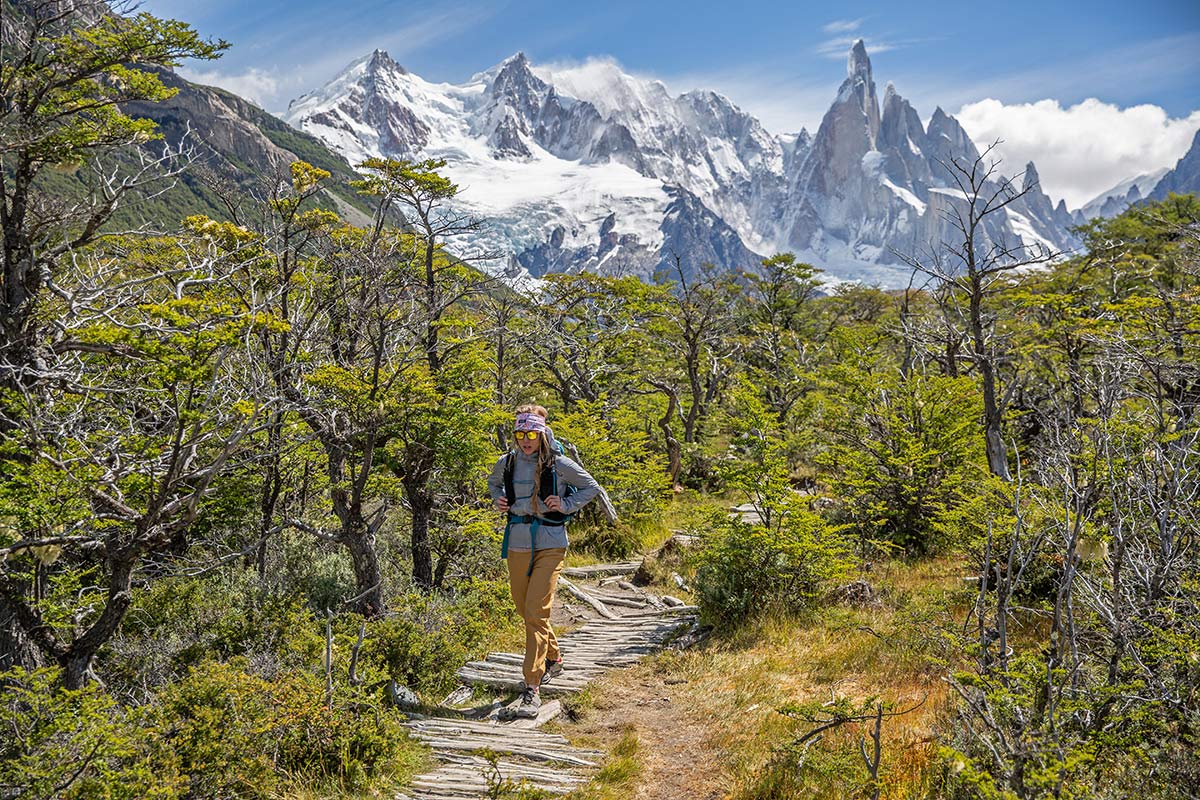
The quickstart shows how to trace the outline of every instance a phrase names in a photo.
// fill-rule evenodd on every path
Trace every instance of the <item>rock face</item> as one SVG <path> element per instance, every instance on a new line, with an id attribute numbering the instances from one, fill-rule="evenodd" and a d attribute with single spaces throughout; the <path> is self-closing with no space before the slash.
<path id="1" fill-rule="evenodd" d="M 787 249 L 840 278 L 867 278 L 890 286 L 903 282 L 909 273 L 898 254 L 924 253 L 947 237 L 945 212 L 955 205 L 957 188 L 947 164 L 977 158 L 979 151 L 956 120 L 937 109 L 926 130 L 918 113 L 889 83 L 880 104 L 868 53 L 860 40 L 849 53 L 847 76 L 816 134 L 772 135 L 754 118 L 714 91 L 695 91 L 673 97 L 661 82 L 631 77 L 607 61 L 567 70 L 535 67 L 521 52 L 461 85 L 433 84 L 413 75 L 379 50 L 353 63 L 326 86 L 291 103 L 285 119 L 355 161 L 368 156 L 447 159 L 446 173 L 460 185 L 459 205 L 487 222 L 486 232 L 466 248 L 505 255 L 497 269 L 532 273 L 588 269 L 652 276 L 678 258 L 689 268 L 708 262 L 727 269 L 754 269 L 762 256 Z M 1023 178 L 1032 191 L 992 219 L 987 235 L 994 240 L 1066 250 L 1074 243 L 1066 228 L 1077 221 L 1036 187 L 1036 169 L 1030 165 Z"/>
<path id="2" fill-rule="evenodd" d="M 1189 150 L 1177 163 L 1175 167 L 1163 176 L 1149 195 L 1150 200 L 1164 200 L 1172 193 L 1179 194 L 1200 193 L 1200 130 L 1195 136 Z"/>
<path id="3" fill-rule="evenodd" d="M 150 220 L 158 224 L 172 224 L 188 214 L 201 213 L 220 218 L 228 216 L 228 209 L 213 187 L 220 185 L 235 203 L 245 194 L 262 197 L 277 180 L 290 180 L 289 164 L 301 158 L 342 178 L 350 178 L 354 172 L 342 156 L 329 150 L 322 142 L 291 127 L 251 103 L 224 90 L 190 83 L 170 70 L 154 70 L 163 83 L 178 92 L 164 102 L 130 104 L 124 109 L 133 116 L 154 120 L 166 143 L 174 148 L 184 144 L 193 150 L 193 168 L 184 172 L 175 184 L 149 202 L 120 209 L 117 218 L 125 224 Z M 328 194 L 327 201 L 354 222 L 365 223 L 369 218 L 366 205 L 346 186 L 337 194 Z"/>

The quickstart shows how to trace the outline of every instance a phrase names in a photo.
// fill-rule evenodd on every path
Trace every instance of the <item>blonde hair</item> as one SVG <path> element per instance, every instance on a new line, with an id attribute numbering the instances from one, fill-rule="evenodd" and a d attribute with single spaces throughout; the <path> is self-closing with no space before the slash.
<path id="1" fill-rule="evenodd" d="M 531 502 L 534 513 L 539 515 L 541 502 L 540 497 L 540 486 L 542 474 L 545 469 L 553 464 L 554 455 L 550 447 L 549 436 L 546 432 L 539 436 L 538 462 L 535 469 Z M 546 408 L 540 405 L 532 404 L 526 404 L 516 408 L 516 414 L 524 414 L 529 413 L 541 416 L 544 420 L 548 420 L 548 412 Z"/>

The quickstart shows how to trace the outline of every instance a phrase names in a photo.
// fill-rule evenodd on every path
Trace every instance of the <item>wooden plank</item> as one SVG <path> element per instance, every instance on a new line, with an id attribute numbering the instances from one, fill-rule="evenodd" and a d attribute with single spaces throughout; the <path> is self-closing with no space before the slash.
<path id="1" fill-rule="evenodd" d="M 622 575 L 635 573 L 641 565 L 642 561 L 632 561 L 616 563 L 564 568 L 561 574 L 571 577 L 584 578 L 605 575 Z"/>
<path id="2" fill-rule="evenodd" d="M 589 604 L 603 617 L 610 619 L 618 619 L 617 615 L 609 609 L 600 601 L 588 594 L 565 578 L 560 577 L 559 582 L 559 586 L 564 588 L 579 599 Z"/>
<path id="3" fill-rule="evenodd" d="M 532 729 L 538 728 L 560 715 L 562 711 L 562 702 L 556 699 L 542 703 L 537 718 L 517 718 L 510 722 L 503 723 L 503 727 L 508 727 Z"/>

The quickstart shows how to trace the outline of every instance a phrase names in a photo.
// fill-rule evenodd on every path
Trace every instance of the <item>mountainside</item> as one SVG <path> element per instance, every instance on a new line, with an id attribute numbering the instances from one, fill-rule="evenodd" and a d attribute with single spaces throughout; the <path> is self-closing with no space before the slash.
<path id="1" fill-rule="evenodd" d="M 148 224 L 153 228 L 170 227 L 189 215 L 202 214 L 222 219 L 231 217 L 230 204 L 238 208 L 249 198 L 265 198 L 278 180 L 290 180 L 289 165 L 299 158 L 331 172 L 334 178 L 321 203 L 360 225 L 370 219 L 370 208 L 345 183 L 355 174 L 345 159 L 325 146 L 321 141 L 292 127 L 249 102 L 222 89 L 192 84 L 170 70 L 155 70 L 164 84 L 179 91 L 173 98 L 163 102 L 130 104 L 125 109 L 130 115 L 155 120 L 166 144 L 174 148 L 184 145 L 191 149 L 191 164 L 170 183 L 165 183 L 145 197 L 129 197 L 115 212 L 109 227 L 124 229 Z M 60 197 L 76 197 L 92 191 L 90 170 L 80 169 L 69 171 L 48 171 L 38 180 L 45 190 Z M 116 153 L 108 157 L 110 169 L 134 171 L 140 167 L 136 153 Z M 154 142 L 147 148 L 153 156 L 162 149 Z"/>
<path id="2" fill-rule="evenodd" d="M 1129 206 L 1147 197 L 1159 182 L 1171 169 L 1163 168 L 1149 173 L 1130 178 L 1099 194 L 1085 204 L 1076 212 L 1081 221 L 1098 217 L 1112 218 L 1118 215 Z"/>
<path id="3" fill-rule="evenodd" d="M 591 270 L 647 276 L 679 258 L 687 269 L 709 261 L 729 269 L 754 269 L 761 256 L 788 249 L 839 278 L 861 278 L 895 286 L 909 273 L 896 253 L 922 253 L 948 236 L 944 215 L 958 192 L 942 163 L 954 158 L 974 159 L 979 151 L 957 122 L 938 108 L 926 130 L 916 110 L 889 84 L 881 105 L 864 45 L 859 41 L 851 51 L 847 78 L 816 134 L 776 136 L 720 94 L 699 90 L 673 97 L 662 83 L 630 76 L 609 62 L 568 69 L 536 68 L 521 52 L 461 85 L 431 83 L 408 71 L 379 50 L 351 64 L 324 87 L 292 102 L 285 119 L 355 162 L 370 156 L 446 159 L 446 173 L 462 188 L 457 202 L 486 221 L 486 232 L 461 250 L 502 255 L 502 270 L 531 272 Z M 1077 220 L 1036 188 L 995 217 L 986 234 L 992 239 L 1066 249 L 1074 243 L 1066 229 Z M 1037 183 L 1032 163 L 1023 176 L 1027 185 Z"/>
<path id="4" fill-rule="evenodd" d="M 1180 194 L 1195 193 L 1200 193 L 1200 131 L 1197 131 L 1189 150 L 1177 163 L 1173 169 L 1166 173 L 1155 186 L 1148 198 L 1154 200 L 1164 200 L 1172 193 Z"/>

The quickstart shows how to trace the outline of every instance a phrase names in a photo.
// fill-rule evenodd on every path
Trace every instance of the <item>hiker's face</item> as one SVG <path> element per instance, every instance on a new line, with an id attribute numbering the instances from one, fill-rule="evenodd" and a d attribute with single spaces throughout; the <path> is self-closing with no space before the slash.
<path id="1" fill-rule="evenodd" d="M 518 448 L 526 455 L 530 455 L 537 451 L 540 445 L 540 440 L 541 434 L 536 431 L 518 431 L 516 440 Z"/>

